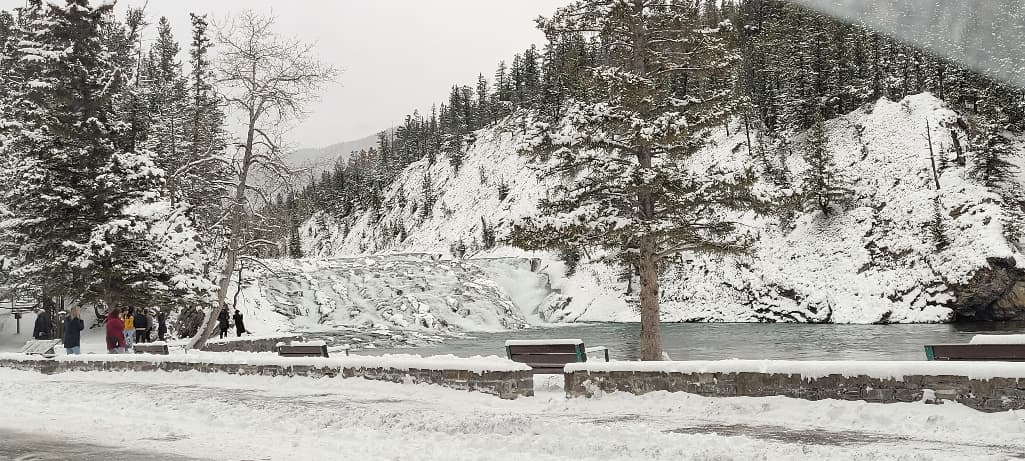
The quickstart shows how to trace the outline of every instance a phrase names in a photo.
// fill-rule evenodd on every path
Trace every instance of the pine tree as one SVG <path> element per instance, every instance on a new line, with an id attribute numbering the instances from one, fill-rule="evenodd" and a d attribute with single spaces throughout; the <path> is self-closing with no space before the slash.
<path id="1" fill-rule="evenodd" d="M 115 102 L 126 86 L 125 70 L 118 67 L 103 33 L 112 27 L 111 4 L 92 8 L 86 0 L 69 0 L 65 6 L 50 4 L 43 10 L 38 2 L 26 14 L 26 23 L 20 41 L 19 87 L 11 93 L 11 111 L 6 115 L 4 153 L 11 163 L 2 173 L 2 200 L 11 216 L 0 228 L 0 248 L 10 268 L 10 283 L 39 290 L 44 297 L 67 296 L 81 303 L 110 308 L 129 303 L 163 303 L 167 305 L 208 301 L 212 285 L 201 276 L 205 262 L 192 223 L 162 197 L 163 171 L 155 166 L 151 152 L 134 148 L 131 130 L 120 118 Z"/>
<path id="2" fill-rule="evenodd" d="M 1009 126 L 1010 122 L 1002 105 L 1003 98 L 1005 94 L 995 82 L 986 88 L 978 101 L 978 113 L 975 118 L 977 134 L 971 139 L 970 148 L 972 153 L 971 174 L 988 187 L 996 187 L 1009 181 L 1016 170 L 1015 166 L 1006 159 L 1016 154 L 1010 138 Z"/>
<path id="3" fill-rule="evenodd" d="M 933 199 L 933 215 L 931 220 L 928 225 L 930 235 L 936 250 L 942 250 L 950 245 L 950 241 L 946 234 L 946 224 L 943 217 L 943 212 L 939 197 L 938 196 Z"/>
<path id="4" fill-rule="evenodd" d="M 832 211 L 831 206 L 836 205 L 842 206 L 848 203 L 851 193 L 842 180 L 838 177 L 832 154 L 828 146 L 828 137 L 821 114 L 816 114 L 814 125 L 809 132 L 803 152 L 803 157 L 807 165 L 804 176 L 803 186 L 806 209 L 817 209 L 824 215 L 830 215 Z"/>
<path id="5" fill-rule="evenodd" d="M 553 17 L 538 22 L 551 39 L 589 31 L 601 34 L 606 43 L 621 43 L 608 56 L 608 65 L 592 67 L 594 100 L 575 102 L 546 144 L 554 146 L 555 165 L 548 174 L 572 178 L 570 183 L 553 191 L 552 198 L 541 203 L 542 216 L 526 219 L 515 226 L 511 241 L 524 247 L 566 249 L 588 246 L 637 252 L 640 272 L 641 335 L 640 355 L 642 360 L 661 360 L 658 276 L 662 259 L 683 251 L 729 252 L 742 250 L 744 242 L 736 236 L 733 223 L 723 218 L 725 210 L 746 209 L 756 204 L 749 192 L 753 174 L 726 177 L 712 170 L 698 175 L 687 170 L 688 159 L 705 145 L 709 130 L 721 124 L 731 111 L 733 96 L 717 84 L 735 63 L 735 55 L 728 51 L 721 33 L 705 30 L 698 9 L 681 4 L 657 4 L 644 0 L 582 0 L 557 11 Z M 685 77 L 688 85 L 674 85 Z"/>

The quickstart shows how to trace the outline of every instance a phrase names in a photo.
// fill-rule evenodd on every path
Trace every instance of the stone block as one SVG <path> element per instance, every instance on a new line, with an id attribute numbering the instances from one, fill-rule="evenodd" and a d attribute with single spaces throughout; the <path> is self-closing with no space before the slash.
<path id="1" fill-rule="evenodd" d="M 892 389 L 881 389 L 872 389 L 863 391 L 863 396 L 864 400 L 872 402 L 895 402 L 895 391 Z"/>
<path id="2" fill-rule="evenodd" d="M 923 376 L 922 385 L 925 388 L 936 390 L 949 390 L 968 389 L 968 378 L 963 376 L 943 375 L 936 375 L 934 376 Z"/>
<path id="3" fill-rule="evenodd" d="M 903 388 L 895 390 L 894 397 L 895 401 L 902 402 L 910 402 L 921 401 L 924 393 L 920 390 Z"/>

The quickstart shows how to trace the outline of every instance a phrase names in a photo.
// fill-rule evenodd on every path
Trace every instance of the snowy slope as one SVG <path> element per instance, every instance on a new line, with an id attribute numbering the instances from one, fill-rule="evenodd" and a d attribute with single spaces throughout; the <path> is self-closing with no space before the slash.
<path id="1" fill-rule="evenodd" d="M 1009 294 L 1021 277 L 1025 261 L 1004 234 L 1012 219 L 1001 197 L 968 178 L 966 168 L 952 165 L 942 172 L 940 192 L 935 191 L 925 133 L 927 120 L 931 123 L 934 152 L 953 152 L 949 133 L 939 124 L 953 116 L 937 98 L 924 93 L 897 103 L 885 100 L 826 123 L 830 147 L 840 174 L 854 192 L 853 203 L 830 217 L 817 212 L 798 213 L 792 222 L 782 224 L 775 218 L 742 216 L 761 236 L 753 253 L 737 259 L 686 254 L 668 268 L 662 279 L 663 316 L 666 321 L 777 321 L 859 323 L 886 322 L 939 322 L 951 320 L 955 312 L 982 317 L 997 304 L 1016 304 Z M 463 245 L 469 257 L 535 257 L 542 262 L 535 268 L 548 277 L 551 288 L 562 295 L 562 303 L 550 302 L 533 313 L 549 321 L 636 321 L 638 317 L 618 268 L 584 261 L 572 277 L 565 277 L 565 266 L 550 254 L 525 252 L 511 248 L 482 249 L 484 223 L 495 228 L 500 241 L 514 219 L 537 212 L 536 204 L 552 184 L 550 178 L 539 178 L 538 165 L 515 152 L 523 136 L 496 129 L 481 131 L 458 174 L 444 161 L 428 166 L 426 160 L 411 164 L 385 193 L 385 210 L 379 218 L 367 213 L 343 222 L 319 214 L 304 225 L 308 255 L 332 256 L 419 251 L 446 255 Z M 694 163 L 698 169 L 712 164 L 740 166 L 750 163 L 743 134 L 734 129 L 731 137 L 721 132 Z M 939 251 L 928 228 L 938 195 L 949 246 Z M 787 159 L 796 190 L 806 166 L 799 155 L 804 135 L 790 139 L 796 152 Z M 437 199 L 428 217 L 423 213 L 423 182 L 429 173 Z M 499 184 L 508 184 L 508 197 L 499 197 Z M 1008 309 L 1015 316 L 1021 306 L 1011 305 Z"/>

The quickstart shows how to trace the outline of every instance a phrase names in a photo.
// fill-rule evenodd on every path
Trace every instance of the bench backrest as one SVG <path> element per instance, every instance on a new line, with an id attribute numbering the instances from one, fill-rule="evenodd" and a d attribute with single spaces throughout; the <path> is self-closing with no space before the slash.
<path id="1" fill-rule="evenodd" d="M 523 341 L 507 341 L 506 348 L 508 358 L 513 361 L 526 364 L 532 368 L 535 374 L 559 374 L 564 372 L 564 365 L 570 363 L 585 362 L 587 358 L 583 342 L 555 341 L 550 343 Z"/>
<path id="2" fill-rule="evenodd" d="M 135 344 L 133 347 L 134 353 L 138 354 L 145 353 L 149 354 L 168 355 L 170 350 L 166 344 Z"/>
<path id="3" fill-rule="evenodd" d="M 925 345 L 926 356 L 928 360 L 947 361 L 1025 361 L 1025 344 L 946 344 L 942 345 Z"/>
<path id="4" fill-rule="evenodd" d="M 328 351 L 326 345 L 310 345 L 295 344 L 291 345 L 278 345 L 278 355 L 286 357 L 329 357 Z"/>

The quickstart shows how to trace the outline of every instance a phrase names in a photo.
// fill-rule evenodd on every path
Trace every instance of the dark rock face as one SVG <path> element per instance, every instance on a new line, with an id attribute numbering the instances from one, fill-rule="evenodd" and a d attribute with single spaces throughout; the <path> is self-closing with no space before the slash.
<path id="1" fill-rule="evenodd" d="M 1025 320 L 1025 269 L 1017 267 L 1014 258 L 987 258 L 988 267 L 978 270 L 968 283 L 950 287 L 955 300 L 953 305 L 954 313 L 953 321 L 1000 321 Z"/>

